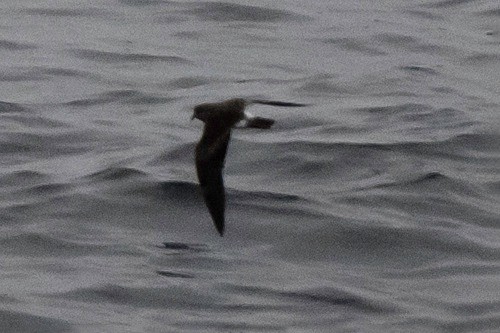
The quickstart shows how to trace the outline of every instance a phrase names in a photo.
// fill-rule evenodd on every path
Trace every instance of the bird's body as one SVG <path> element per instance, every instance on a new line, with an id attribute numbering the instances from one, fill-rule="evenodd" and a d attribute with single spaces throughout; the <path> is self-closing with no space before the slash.
<path id="1" fill-rule="evenodd" d="M 195 109 L 195 116 L 205 122 L 203 134 L 199 142 L 196 147 L 195 157 L 195 161 L 198 178 L 201 186 L 203 196 L 218 232 L 222 236 L 224 232 L 225 198 L 225 193 L 222 174 L 228 145 L 231 134 L 231 128 L 244 118 L 243 114 L 245 106 L 244 101 L 236 100 L 229 100 L 222 103 L 210 103 L 198 105 Z"/>
<path id="2" fill-rule="evenodd" d="M 196 169 L 204 200 L 218 232 L 222 236 L 224 232 L 225 222 L 225 193 L 222 173 L 224 166 L 226 154 L 231 134 L 231 129 L 242 120 L 246 120 L 246 126 L 266 129 L 271 127 L 274 122 L 272 119 L 259 117 L 251 117 L 244 112 L 246 105 L 253 103 L 265 104 L 279 106 L 305 106 L 302 104 L 297 104 L 284 102 L 266 101 L 247 101 L 240 98 L 237 98 L 218 103 L 206 103 L 198 105 L 194 108 L 193 118 L 197 118 L 205 123 L 202 136 L 196 147 L 195 154 L 195 159 Z"/>

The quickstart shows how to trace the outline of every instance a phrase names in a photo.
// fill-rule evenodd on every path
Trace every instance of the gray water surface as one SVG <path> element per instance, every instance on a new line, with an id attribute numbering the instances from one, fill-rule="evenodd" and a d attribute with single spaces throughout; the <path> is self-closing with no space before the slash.
<path id="1" fill-rule="evenodd" d="M 0 332 L 497 332 L 500 324 L 500 7 L 496 0 L 474 1 L 263 1 L 199 2 L 151 0 L 75 1 L 30 1 L 4 0 L 0 6 Z M 193 148 L 202 131 L 202 123 L 189 120 L 194 105 L 233 97 L 263 98 L 311 104 L 308 108 L 251 107 L 252 114 L 277 119 L 272 131 L 241 129 L 233 131 L 225 171 L 227 191 L 227 234 L 219 238 L 199 192 L 193 160 Z"/>

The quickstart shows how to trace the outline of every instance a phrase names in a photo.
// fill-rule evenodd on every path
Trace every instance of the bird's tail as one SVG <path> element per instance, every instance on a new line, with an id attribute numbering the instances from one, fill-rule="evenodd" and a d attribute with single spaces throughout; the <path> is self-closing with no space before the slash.
<path id="1" fill-rule="evenodd" d="M 255 117 L 246 111 L 244 113 L 246 123 L 244 126 L 252 128 L 269 129 L 275 122 L 273 119 L 261 117 Z M 258 99 L 253 99 L 251 100 L 246 100 L 247 105 L 255 104 L 259 104 L 275 106 L 282 107 L 303 107 L 307 106 L 307 104 L 288 102 L 268 100 Z"/>
<path id="2" fill-rule="evenodd" d="M 259 117 L 250 117 L 246 119 L 246 127 L 264 129 L 268 129 L 274 124 L 275 120 L 269 118 Z"/>

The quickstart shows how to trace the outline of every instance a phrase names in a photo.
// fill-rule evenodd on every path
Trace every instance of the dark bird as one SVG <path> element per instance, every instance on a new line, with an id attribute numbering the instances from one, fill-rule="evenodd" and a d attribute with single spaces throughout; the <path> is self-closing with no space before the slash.
<path id="1" fill-rule="evenodd" d="M 244 126 L 254 128 L 269 129 L 274 123 L 273 119 L 258 117 L 253 117 L 244 111 L 246 106 L 253 104 L 263 104 L 277 106 L 296 107 L 307 106 L 304 104 L 263 100 L 247 100 L 239 98 L 235 98 L 218 103 L 205 103 L 195 106 L 192 119 L 196 118 L 204 122 L 204 128 L 202 136 L 196 147 L 195 154 L 195 161 L 197 173 L 201 188 L 204 200 L 219 234 L 223 237 L 225 224 L 225 192 L 222 171 L 224 167 L 225 158 L 231 134 L 231 129 L 241 121 L 245 121 Z"/>

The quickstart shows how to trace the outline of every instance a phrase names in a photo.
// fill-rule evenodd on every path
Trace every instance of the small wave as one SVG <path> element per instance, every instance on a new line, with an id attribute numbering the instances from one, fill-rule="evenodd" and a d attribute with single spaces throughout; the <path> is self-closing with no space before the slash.
<path id="1" fill-rule="evenodd" d="M 493 332 L 497 331 L 500 326 L 500 315 L 488 313 L 482 317 L 479 316 L 475 318 L 470 316 L 469 314 L 463 314 L 459 316 L 459 318 L 454 321 L 448 321 L 440 323 L 439 328 L 440 332 L 485 332 Z"/>
<path id="2" fill-rule="evenodd" d="M 168 4 L 172 1 L 166 0 L 119 0 L 120 3 L 126 5 L 136 7 L 140 7 L 156 5 Z"/>
<path id="3" fill-rule="evenodd" d="M 147 54 L 143 53 L 121 53 L 117 52 L 103 51 L 83 49 L 76 49 L 71 52 L 78 57 L 87 60 L 111 63 L 126 62 L 165 62 L 175 64 L 188 64 L 192 62 L 184 58 L 176 56 L 156 55 Z"/>
<path id="4" fill-rule="evenodd" d="M 121 216 L 121 221 L 127 221 L 127 214 L 132 214 L 136 212 L 134 206 L 135 201 L 131 200 L 127 201 L 120 198 L 115 195 L 110 198 L 105 197 L 102 193 L 89 193 L 91 194 L 80 193 L 76 190 L 67 190 L 67 187 L 62 187 L 59 192 L 51 193 L 36 193 L 32 192 L 33 198 L 28 198 L 24 197 L 16 202 L 13 202 L 4 208 L 4 212 L 17 219 L 19 223 L 30 220 L 30 216 L 36 215 L 40 219 L 48 218 L 57 220 L 60 219 L 70 221 L 77 219 L 94 221 L 96 217 L 99 218 L 104 216 L 108 217 L 107 222 L 111 222 Z M 108 247 L 94 247 L 93 250 L 101 250 L 105 252 Z M 85 248 L 86 244 L 80 244 Z M 27 191 L 31 191 L 28 187 Z"/>
<path id="5" fill-rule="evenodd" d="M 17 303 L 20 301 L 13 297 L 9 296 L 5 294 L 0 294 L 0 302 L 3 304 L 5 304 L 12 303 L 10 304 Z M 0 312 L 0 319 L 1 317 L 1 310 Z"/>
<path id="6" fill-rule="evenodd" d="M 80 132 L 40 133 L 6 133 L 0 136 L 2 140 L 0 143 L 0 151 L 4 154 L 11 154 L 20 155 L 33 154 L 37 156 L 55 156 L 55 154 L 76 154 L 85 152 L 94 149 L 93 144 L 98 145 L 95 137 L 89 131 Z"/>
<path id="7" fill-rule="evenodd" d="M 15 255 L 39 257 L 48 256 L 52 257 L 57 256 L 65 257 L 70 256 L 83 256 L 109 254 L 115 254 L 124 251 L 118 246 L 103 245 L 87 244 L 69 241 L 39 233 L 23 233 L 17 235 L 0 237 L 0 244 L 4 250 L 3 251 L 11 255 Z"/>
<path id="8" fill-rule="evenodd" d="M 129 179 L 134 178 L 143 177 L 147 174 L 142 171 L 133 168 L 119 167 L 111 167 L 96 172 L 86 176 L 84 178 L 88 180 L 95 181 L 112 181 Z"/>
<path id="9" fill-rule="evenodd" d="M 198 184 L 182 181 L 165 181 L 154 184 L 159 188 L 162 195 L 163 196 L 179 202 L 187 203 L 195 201 L 201 201 L 201 195 L 200 190 Z"/>
<path id="10" fill-rule="evenodd" d="M 99 77 L 95 74 L 93 74 L 84 71 L 64 68 L 54 67 L 34 67 L 30 69 L 34 76 L 65 77 L 72 77 L 91 78 L 95 78 Z"/>
<path id="11" fill-rule="evenodd" d="M 46 118 L 36 115 L 23 113 L 23 114 L 14 113 L 12 114 L 3 114 L 2 116 L 4 123 L 8 122 L 15 122 L 22 125 L 32 129 L 37 128 L 51 129 L 67 127 L 68 125 L 62 122 Z"/>
<path id="12" fill-rule="evenodd" d="M 172 150 L 161 153 L 160 155 L 151 160 L 148 164 L 151 165 L 160 165 L 162 166 L 167 164 L 171 165 L 172 164 L 178 163 L 191 165 L 194 163 L 194 159 L 195 143 L 188 143 L 180 145 Z"/>
<path id="13" fill-rule="evenodd" d="M 405 278 L 428 279 L 435 279 L 455 277 L 467 277 L 472 278 L 475 276 L 486 276 L 484 275 L 497 276 L 500 272 L 500 266 L 494 264 L 484 263 L 448 263 L 444 263 L 425 265 L 424 266 L 412 269 L 396 270 L 386 270 L 383 274 L 384 277 L 391 278 Z"/>
<path id="14" fill-rule="evenodd" d="M 465 58 L 465 63 L 473 65 L 486 65 L 490 64 L 492 65 L 500 63 L 500 54 L 496 53 L 477 53 L 473 55 Z"/>
<path id="15" fill-rule="evenodd" d="M 4 72 L 0 73 L 0 82 L 22 82 L 39 81 L 47 79 L 48 78 L 42 75 L 39 75 L 28 72 L 21 73 L 18 71 L 14 72 L 16 73 L 12 73 Z"/>
<path id="16" fill-rule="evenodd" d="M 494 9 L 486 10 L 481 12 L 481 15 L 485 16 L 489 16 L 500 17 L 500 8 L 496 8 Z"/>
<path id="17" fill-rule="evenodd" d="M 332 215 L 329 208 L 321 203 L 307 197 L 294 194 L 263 191 L 245 191 L 228 188 L 226 190 L 228 194 L 227 196 L 228 206 L 238 209 L 251 210 L 261 213 L 265 212 L 274 216 L 281 216 L 285 215 L 301 219 L 330 219 Z"/>
<path id="18" fill-rule="evenodd" d="M 175 33 L 172 35 L 181 39 L 192 40 L 196 41 L 200 40 L 203 36 L 203 33 L 194 31 L 182 31 Z"/>
<path id="19" fill-rule="evenodd" d="M 500 181 L 494 181 L 486 184 L 486 185 L 489 189 L 494 191 L 496 194 L 500 195 Z"/>
<path id="20" fill-rule="evenodd" d="M 178 251 L 195 252 L 205 252 L 209 249 L 208 248 L 205 244 L 192 244 L 176 242 L 164 242 L 162 247 L 161 245 L 160 248 L 164 248 L 168 250 Z"/>
<path id="21" fill-rule="evenodd" d="M 362 248 L 373 253 L 377 253 L 381 256 L 385 255 L 391 257 L 397 250 L 401 253 L 406 253 L 410 256 L 415 256 L 412 260 L 405 263 L 407 267 L 412 265 L 417 266 L 430 262 L 441 259 L 445 260 L 454 257 L 459 256 L 464 259 L 477 260 L 490 260 L 493 258 L 497 258 L 500 252 L 500 248 L 494 247 L 470 240 L 465 236 L 447 230 L 435 229 L 397 228 L 385 227 L 366 227 L 362 230 L 351 230 L 348 235 L 344 235 L 349 243 L 356 244 L 360 252 Z M 433 216 L 436 220 L 440 214 L 436 208 L 433 212 L 432 206 L 428 208 L 428 212 L 433 214 Z M 465 220 L 467 217 L 459 213 Z M 418 252 L 418 256 L 411 253 Z M 478 217 L 474 212 L 473 216 Z"/>
<path id="22" fill-rule="evenodd" d="M 418 175 L 413 179 L 406 181 L 402 181 L 395 183 L 378 184 L 370 188 L 386 188 L 396 186 L 401 187 L 399 186 L 416 185 L 424 184 L 427 186 L 429 182 L 434 183 L 438 182 L 442 183 L 444 182 L 453 183 L 453 180 L 449 177 L 446 176 L 441 173 L 437 172 L 429 172 L 422 175 Z"/>
<path id="23" fill-rule="evenodd" d="M 448 177 L 441 173 L 437 172 L 429 172 L 411 181 L 410 183 L 418 183 L 430 181 L 450 181 L 451 179 L 452 178 Z"/>
<path id="24" fill-rule="evenodd" d="M 99 95 L 95 97 L 88 98 L 70 101 L 65 103 L 66 105 L 80 107 L 85 107 L 104 104 L 118 102 L 131 105 L 137 105 L 160 104 L 171 102 L 175 98 L 167 97 L 155 96 L 138 91 L 134 90 L 117 90 L 115 91 L 110 91 Z"/>
<path id="25" fill-rule="evenodd" d="M 317 96 L 328 95 L 328 96 L 335 95 L 339 95 L 350 94 L 353 92 L 346 87 L 330 82 L 326 80 L 316 80 L 314 81 L 308 82 L 297 88 L 294 89 L 298 93 L 304 93 L 311 96 Z"/>
<path id="26" fill-rule="evenodd" d="M 161 276 L 172 278 L 176 278 L 191 279 L 195 277 L 194 275 L 183 273 L 168 271 L 163 270 L 160 270 L 156 271 L 156 273 Z"/>
<path id="27" fill-rule="evenodd" d="M 443 142 L 448 146 L 459 148 L 465 148 L 477 151 L 487 151 L 498 152 L 498 143 L 500 139 L 500 136 L 492 133 L 471 133 L 467 134 L 460 134 L 453 137 Z"/>
<path id="28" fill-rule="evenodd" d="M 84 76 L 81 71 L 69 69 L 59 68 L 47 68 L 39 67 L 38 70 L 49 75 L 58 76 L 65 76 L 69 77 Z"/>
<path id="29" fill-rule="evenodd" d="M 187 89 L 196 87 L 208 84 L 212 82 L 203 77 L 184 77 L 182 78 L 176 79 L 172 81 L 169 85 L 170 87 L 180 89 Z"/>
<path id="30" fill-rule="evenodd" d="M 27 110 L 27 109 L 21 106 L 20 104 L 1 101 L 0 102 L 0 114 L 2 113 L 19 112 L 23 112 Z"/>
<path id="31" fill-rule="evenodd" d="M 172 213 L 176 209 L 185 209 L 188 207 L 203 207 L 203 201 L 198 184 L 176 180 L 160 181 L 151 177 L 147 173 L 131 168 L 111 167 L 81 178 L 82 182 L 88 185 L 97 187 L 102 195 L 99 198 L 93 199 L 87 204 L 91 205 L 96 199 L 98 204 L 103 207 L 121 207 L 125 204 L 124 209 L 128 209 L 131 205 L 140 209 L 147 206 L 158 205 L 163 209 L 166 202 Z M 73 203 L 76 199 L 71 197 L 65 198 L 64 197 L 59 200 L 68 200 Z M 82 208 L 78 207 L 79 212 Z"/>
<path id="32" fill-rule="evenodd" d="M 0 332 L 6 332 L 17 333 L 24 332 L 40 332 L 63 333 L 73 332 L 73 326 L 67 321 L 46 317 L 32 315 L 27 313 L 4 310 L 0 310 Z"/>
<path id="33" fill-rule="evenodd" d="M 416 189 L 423 190 L 427 193 L 440 192 L 447 191 L 447 193 L 454 193 L 461 196 L 466 196 L 469 198 L 482 198 L 482 191 L 476 186 L 463 180 L 456 179 L 439 172 L 428 172 L 426 173 L 415 175 L 412 179 L 404 180 L 400 180 L 395 182 L 379 184 L 369 188 L 372 189 L 397 188 L 407 191 L 411 189 Z"/>
<path id="34" fill-rule="evenodd" d="M 201 193 L 200 188 L 198 183 L 183 181 L 171 180 L 167 181 L 147 180 L 136 182 L 126 182 L 127 189 L 120 187 L 116 187 L 112 192 L 119 196 L 132 196 L 143 199 L 147 197 L 169 202 L 172 207 L 177 206 L 186 208 L 195 206 L 204 209 L 203 199 Z M 320 210 L 318 204 L 310 199 L 293 194 L 261 191 L 248 191 L 226 187 L 228 205 L 239 205 L 255 207 L 270 211 L 278 211 L 286 208 L 288 212 L 301 216 L 306 215 L 319 215 L 324 216 L 325 213 Z M 185 247 L 185 244 L 174 244 L 173 246 Z M 296 208 L 298 202 L 305 207 Z M 108 171 L 103 171 L 106 176 Z M 111 177 L 115 177 L 113 172 Z"/>
<path id="35" fill-rule="evenodd" d="M 0 81 L 11 82 L 28 81 L 35 81 L 48 80 L 54 77 L 77 77 L 89 79 L 100 80 L 99 75 L 85 71 L 62 68 L 52 67 L 34 66 L 29 68 L 25 67 L 21 67 L 11 70 L 11 72 L 2 72 L 0 75 Z"/>
<path id="36" fill-rule="evenodd" d="M 400 68 L 401 70 L 413 73 L 419 73 L 431 75 L 436 75 L 439 73 L 434 69 L 432 68 L 419 65 L 411 65 L 407 66 L 401 66 Z"/>
<path id="37" fill-rule="evenodd" d="M 45 195 L 59 194 L 66 191 L 72 187 L 70 184 L 60 183 L 44 183 L 42 184 L 38 184 L 28 188 L 22 190 L 22 193 L 26 195 L 28 194 Z"/>
<path id="38" fill-rule="evenodd" d="M 496 313 L 500 307 L 500 301 L 486 301 L 472 302 L 469 300 L 462 302 L 458 303 L 446 304 L 450 310 L 451 310 L 462 316 L 479 315 L 485 315 L 491 313 Z M 498 320 L 500 324 L 500 316 Z"/>
<path id="39" fill-rule="evenodd" d="M 382 142 L 366 142 L 344 141 L 333 141 L 331 142 L 325 141 L 286 140 L 288 141 L 269 142 L 265 142 L 267 151 L 274 156 L 288 157 L 290 151 L 293 151 L 295 156 L 314 156 L 326 158 L 329 157 L 330 161 L 332 156 L 347 153 L 352 157 L 356 155 L 357 151 L 362 151 L 366 153 L 370 150 L 389 150 L 411 148 L 421 143 L 408 143 L 403 142 L 397 143 L 390 142 L 386 143 Z M 262 143 L 257 143 L 259 150 L 260 152 Z M 248 144 L 252 147 L 252 142 Z M 424 145 L 427 143 L 422 143 Z"/>
<path id="40" fill-rule="evenodd" d="M 34 184 L 47 181 L 51 178 L 47 175 L 39 172 L 28 170 L 20 170 L 22 171 L 17 171 L 6 174 L 0 176 L 0 185 L 5 186 L 19 186 L 29 184 Z"/>
<path id="41" fill-rule="evenodd" d="M 274 192 L 258 191 L 244 191 L 232 189 L 228 189 L 231 194 L 232 200 L 246 200 L 250 199 L 261 200 L 269 200 L 283 202 L 295 202 L 300 201 L 305 199 L 297 195 L 291 194 Z"/>
<path id="42" fill-rule="evenodd" d="M 466 117 L 466 112 L 453 108 L 433 108 L 427 105 L 414 103 L 407 103 L 405 104 L 358 108 L 353 111 L 370 114 L 369 122 L 374 126 L 379 126 L 383 128 L 385 132 L 389 132 L 386 128 L 389 124 L 392 125 L 391 133 L 400 133 L 406 137 L 429 138 L 429 134 L 443 136 L 447 133 L 450 135 L 455 134 L 457 129 L 465 131 L 475 127 L 478 123 Z"/>
<path id="43" fill-rule="evenodd" d="M 35 15 L 53 17 L 66 17 L 73 18 L 84 17 L 93 18 L 97 17 L 101 17 L 107 12 L 102 8 L 93 8 L 71 9 L 65 9 L 43 8 L 29 8 L 22 11 L 28 14 Z"/>
<path id="44" fill-rule="evenodd" d="M 99 287 L 81 288 L 60 294 L 50 295 L 54 297 L 70 299 L 94 304 L 97 302 L 101 303 L 103 302 L 126 305 L 141 308 L 153 308 L 168 309 L 183 308 L 192 309 L 197 307 L 201 307 L 209 309 L 217 307 L 218 300 L 216 296 L 208 295 L 201 291 L 196 291 L 195 289 L 172 285 L 168 287 L 131 287 L 116 285 L 108 285 Z"/>
<path id="45" fill-rule="evenodd" d="M 420 10 L 408 10 L 407 13 L 415 16 L 421 18 L 432 20 L 440 20 L 440 21 L 444 20 L 444 17 L 441 15 L 435 13 L 431 13 L 426 11 Z"/>
<path id="46" fill-rule="evenodd" d="M 386 55 L 387 53 L 376 48 L 365 45 L 365 42 L 361 41 L 351 38 L 327 38 L 322 40 L 324 43 L 336 45 L 348 51 L 352 51 L 359 52 L 363 54 L 374 56 L 379 56 Z"/>
<path id="47" fill-rule="evenodd" d="M 307 16 L 283 10 L 266 8 L 256 6 L 244 5 L 221 2 L 207 2 L 194 9 L 187 11 L 206 20 L 211 20 L 221 22 L 243 21 L 250 22 L 260 22 L 301 21 L 309 19 Z"/>
<path id="48" fill-rule="evenodd" d="M 451 135 L 447 137 L 430 140 L 426 138 L 406 139 L 402 141 L 381 140 L 373 141 L 368 140 L 359 142 L 346 140 L 328 141 L 323 139 L 316 141 L 292 140 L 283 141 L 245 142 L 247 155 L 257 160 L 262 159 L 262 145 L 265 144 L 265 149 L 268 156 L 274 156 L 278 158 L 266 159 L 266 169 L 276 168 L 283 169 L 283 164 L 280 164 L 280 158 L 286 158 L 292 151 L 295 156 L 300 156 L 295 160 L 300 163 L 304 158 L 312 159 L 316 162 L 323 161 L 329 161 L 340 167 L 354 163 L 380 161 L 386 155 L 379 155 L 383 152 L 389 155 L 402 154 L 423 157 L 455 158 L 464 156 L 473 160 L 484 160 L 489 152 L 494 159 L 494 152 L 498 153 L 498 136 L 494 134 L 479 133 Z M 230 163 L 245 163 L 253 159 L 246 157 L 244 161 L 238 161 L 238 155 L 232 159 Z M 289 167 L 294 165 L 285 164 Z"/>
<path id="49" fill-rule="evenodd" d="M 408 113 L 414 114 L 419 113 L 423 113 L 432 110 L 431 107 L 423 104 L 413 103 L 404 103 L 406 104 L 392 105 L 380 106 L 368 107 L 364 107 L 356 109 L 356 111 L 365 112 L 370 114 L 379 115 L 388 115 Z"/>
<path id="50" fill-rule="evenodd" d="M 279 292 L 279 295 L 286 297 L 286 298 L 297 299 L 302 301 L 317 302 L 333 305 L 338 305 L 355 309 L 359 311 L 377 313 L 381 313 L 396 312 L 396 310 L 388 304 L 387 299 L 381 300 L 375 300 L 338 289 L 330 288 L 321 288 L 313 290 Z"/>
<path id="51" fill-rule="evenodd" d="M 203 320 L 196 320 L 175 324 L 180 329 L 185 329 L 188 331 L 195 331 L 193 332 L 202 331 L 225 332 L 285 332 L 289 331 L 286 326 L 270 324 L 263 324 L 243 322 L 234 322 L 230 320 L 219 320 L 215 321 L 208 319 Z M 250 310 L 254 308 L 265 312 L 266 307 L 245 307 Z M 232 309 L 229 307 L 223 307 L 225 308 Z"/>
<path id="52" fill-rule="evenodd" d="M 426 43 L 422 42 L 417 38 L 412 36 L 399 34 L 387 33 L 383 33 L 372 37 L 376 40 L 393 47 L 400 48 L 414 52 L 420 52 L 424 53 L 433 54 L 439 53 L 445 50 L 445 47 L 439 45 Z"/>
<path id="53" fill-rule="evenodd" d="M 458 6 L 468 3 L 471 3 L 477 1 L 475 0 L 440 0 L 442 1 L 437 1 L 421 5 L 423 6 L 431 8 L 446 8 Z"/>
<path id="54" fill-rule="evenodd" d="M 251 295 L 258 295 L 268 297 L 272 299 L 281 298 L 304 304 L 304 302 L 309 303 L 322 303 L 326 305 L 348 307 L 352 309 L 365 312 L 380 313 L 392 313 L 397 311 L 395 307 L 391 306 L 387 299 L 380 300 L 370 299 L 354 293 L 335 288 L 329 287 L 311 289 L 299 290 L 281 291 L 269 288 L 250 286 L 242 286 L 229 284 L 225 287 L 236 292 Z"/>
<path id="55" fill-rule="evenodd" d="M 36 48 L 36 46 L 31 44 L 16 42 L 5 40 L 1 40 L 0 38 L 0 50 L 17 51 L 21 50 L 34 49 Z"/>
<path id="56" fill-rule="evenodd" d="M 406 35 L 397 34 L 389 33 L 384 33 L 375 36 L 375 39 L 388 44 L 391 45 L 397 46 L 404 45 L 415 45 L 419 43 L 418 39 L 414 37 Z"/>

